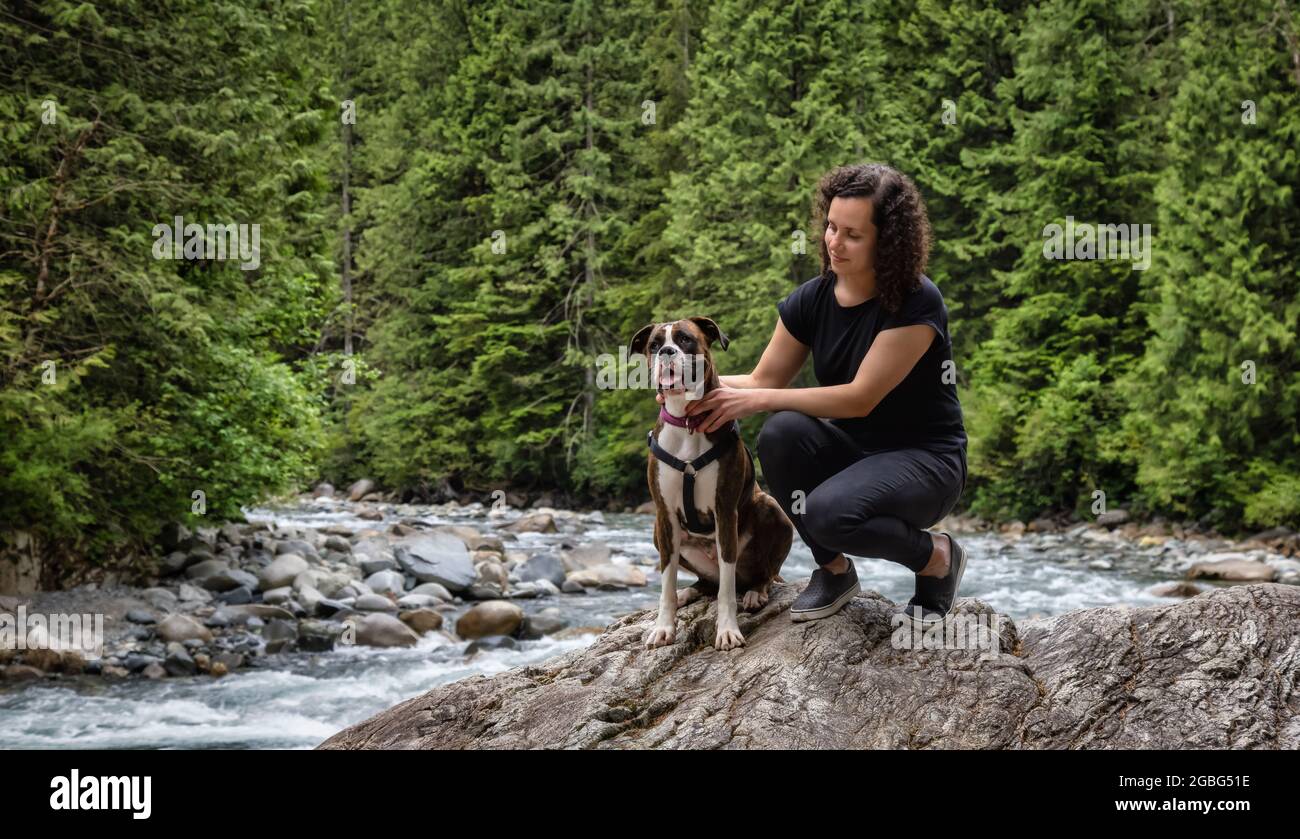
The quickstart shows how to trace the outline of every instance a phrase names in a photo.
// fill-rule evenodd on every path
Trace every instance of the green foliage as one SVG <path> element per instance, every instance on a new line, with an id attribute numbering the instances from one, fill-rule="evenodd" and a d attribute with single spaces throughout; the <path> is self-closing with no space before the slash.
<path id="1" fill-rule="evenodd" d="M 299 483 L 313 472 L 320 445 L 318 386 L 291 365 L 311 348 L 329 302 L 332 279 L 323 251 L 324 162 L 314 150 L 321 140 L 321 107 L 309 83 L 310 5 L 272 5 L 254 12 L 241 3 L 102 3 L 28 2 L 9 5 L 0 22 L 0 50 L 7 82 L 2 94 L 0 268 L 0 517 L 7 529 L 30 531 L 50 552 L 46 584 L 56 584 L 78 572 L 82 559 L 102 564 L 143 552 L 164 522 L 184 518 L 194 525 L 238 515 L 240 505 Z M 189 224 L 260 224 L 260 267 L 246 272 L 230 261 L 154 259 L 154 226 L 180 215 Z M 191 515 L 195 491 L 207 496 L 203 516 Z"/>

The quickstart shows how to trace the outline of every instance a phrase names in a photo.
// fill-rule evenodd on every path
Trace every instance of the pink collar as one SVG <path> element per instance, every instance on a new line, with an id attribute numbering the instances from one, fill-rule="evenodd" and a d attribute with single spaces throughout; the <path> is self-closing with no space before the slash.
<path id="1" fill-rule="evenodd" d="M 678 417 L 668 412 L 665 406 L 661 406 L 660 418 L 667 423 L 679 427 L 687 428 L 691 432 L 697 429 L 703 417 L 701 416 L 690 415 L 685 417 Z"/>

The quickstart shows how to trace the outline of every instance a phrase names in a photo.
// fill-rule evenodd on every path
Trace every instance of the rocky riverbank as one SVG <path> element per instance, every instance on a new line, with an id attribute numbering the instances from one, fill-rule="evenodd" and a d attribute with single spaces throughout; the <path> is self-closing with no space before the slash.
<path id="1" fill-rule="evenodd" d="M 622 552 L 591 534 L 604 524 L 604 513 L 560 510 L 508 495 L 500 506 L 451 502 L 433 506 L 399 504 L 364 480 L 337 495 L 328 485 L 291 501 L 295 513 L 322 518 L 316 525 L 258 520 L 190 531 L 175 525 L 165 532 L 160 577 L 141 587 L 106 584 L 0 599 L 0 613 L 104 615 L 103 657 L 89 660 L 75 650 L 41 649 L 39 631 L 17 650 L 0 643 L 0 679 L 16 681 L 98 676 L 110 679 L 218 676 L 295 653 L 326 653 L 344 646 L 409 647 L 431 632 L 460 647 L 468 657 L 485 648 L 513 648 L 523 640 L 599 633 L 606 620 L 574 622 L 567 596 L 640 589 L 657 580 L 646 521 L 647 550 Z M 1014 561 L 1049 561 L 1058 568 L 1108 573 L 1114 565 L 1136 562 L 1161 581 L 1147 592 L 1155 597 L 1190 598 L 1218 584 L 1250 581 L 1300 583 L 1297 534 L 1279 528 L 1237 543 L 1178 524 L 1128 522 L 1121 510 L 1092 523 L 1043 520 L 994 526 L 973 518 L 950 518 L 934 528 L 962 533 L 998 533 L 996 549 Z"/>
<path id="2" fill-rule="evenodd" d="M 607 544 L 582 537 L 587 527 L 602 523 L 601 512 L 578 513 L 546 508 L 487 516 L 494 523 L 488 532 L 467 525 L 436 525 L 404 517 L 414 509 L 379 501 L 347 501 L 319 493 L 300 502 L 322 510 L 353 509 L 357 518 L 390 523 L 374 527 L 273 528 L 265 522 L 232 523 L 191 533 L 179 525 L 166 529 L 162 569 L 156 584 L 145 588 L 86 585 L 67 591 L 0 598 L 0 612 L 51 615 L 104 615 L 103 656 L 89 658 L 77 650 L 41 648 L 46 634 L 33 632 L 21 649 L 0 650 L 0 679 L 19 680 L 95 675 L 116 679 L 132 677 L 220 676 L 280 653 L 330 651 L 346 644 L 374 647 L 414 646 L 425 633 L 440 633 L 449 641 L 464 644 L 466 656 L 486 647 L 513 647 L 521 640 L 599 631 L 602 627 L 570 627 L 560 608 L 523 609 L 524 603 L 646 585 L 645 558 L 615 558 Z M 516 550 L 520 533 L 569 535 L 548 549 Z M 442 507 L 443 512 L 483 511 L 482 504 Z"/>

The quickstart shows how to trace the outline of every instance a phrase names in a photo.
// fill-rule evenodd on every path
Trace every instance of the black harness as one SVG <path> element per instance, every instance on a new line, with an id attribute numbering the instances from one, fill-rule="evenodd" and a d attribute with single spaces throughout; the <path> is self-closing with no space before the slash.
<path id="1" fill-rule="evenodd" d="M 660 446 L 655 438 L 653 428 L 648 434 L 648 445 L 653 454 L 658 460 L 683 473 L 683 504 L 685 509 L 686 525 L 688 530 L 698 535 L 710 535 L 714 533 L 716 526 L 715 517 L 710 515 L 706 521 L 700 519 L 694 500 L 694 478 L 697 473 L 715 461 L 723 454 L 726 444 L 740 436 L 738 424 L 734 419 L 724 432 L 724 438 L 703 454 L 692 461 L 686 462 L 681 460 L 668 452 Z M 741 443 L 749 460 L 751 480 L 753 475 L 753 460 L 748 448 Z"/>

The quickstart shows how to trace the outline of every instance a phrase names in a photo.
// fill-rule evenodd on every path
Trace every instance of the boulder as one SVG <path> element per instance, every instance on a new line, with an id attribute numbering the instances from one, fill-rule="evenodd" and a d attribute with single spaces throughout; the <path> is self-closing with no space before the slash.
<path id="1" fill-rule="evenodd" d="M 179 614 L 172 614 L 163 619 L 157 626 L 157 636 L 165 642 L 182 642 L 192 639 L 197 639 L 206 643 L 213 641 L 213 636 L 210 630 L 190 617 Z"/>
<path id="2" fill-rule="evenodd" d="M 456 634 L 463 639 L 475 639 L 493 635 L 511 635 L 520 627 L 524 619 L 524 610 L 518 606 L 505 600 L 492 600 L 476 604 L 458 619 L 456 625 Z"/>
<path id="3" fill-rule="evenodd" d="M 446 533 L 433 532 L 404 538 L 393 543 L 393 549 L 395 557 L 402 569 L 422 583 L 435 582 L 452 592 L 464 591 L 476 581 L 476 571 L 467 548 L 459 538 Z"/>
<path id="4" fill-rule="evenodd" d="M 374 486 L 374 482 L 369 479 L 360 479 L 352 484 L 347 491 L 347 500 L 351 502 L 355 502 L 359 501 L 373 490 Z"/>
<path id="5" fill-rule="evenodd" d="M 419 642 L 419 638 L 415 631 L 392 615 L 381 613 L 371 613 L 356 621 L 355 634 L 355 642 L 360 645 L 378 647 L 412 646 Z"/>
<path id="6" fill-rule="evenodd" d="M 1292 695 L 1278 688 L 1300 680 L 1300 660 L 1293 640 L 1300 634 L 1300 588 L 1273 584 L 1222 587 L 1176 603 L 1138 608 L 1118 606 L 1074 611 L 1047 619 L 1012 621 L 976 599 L 961 598 L 947 623 L 969 639 L 980 621 L 987 629 L 984 646 L 952 643 L 949 649 L 931 649 L 890 619 L 895 605 L 875 592 L 864 592 L 827 620 L 792 624 L 786 610 L 802 587 L 776 583 L 767 607 L 739 618 L 746 645 L 723 653 L 713 648 L 717 601 L 705 597 L 680 609 L 674 643 L 650 649 L 643 642 L 655 619 L 654 608 L 633 613 L 613 622 L 587 647 L 487 678 L 475 677 L 440 686 L 343 730 L 318 746 L 323 749 L 678 748 L 1247 749 L 1300 749 L 1300 713 Z"/>
<path id="7" fill-rule="evenodd" d="M 574 572 L 568 575 L 567 581 L 575 583 L 584 587 L 595 587 L 608 584 L 626 586 L 643 586 L 647 585 L 647 579 L 643 571 L 638 568 L 628 565 L 617 565 L 611 563 Z"/>
<path id="8" fill-rule="evenodd" d="M 303 556 L 293 553 L 283 553 L 278 556 L 268 565 L 258 573 L 258 582 L 262 591 L 291 586 L 299 575 L 308 570 L 310 564 Z"/>
<path id="9" fill-rule="evenodd" d="M 1277 571 L 1273 567 L 1261 562 L 1242 558 L 1197 562 L 1187 572 L 1188 579 L 1208 578 L 1229 581 L 1272 581 Z"/>

